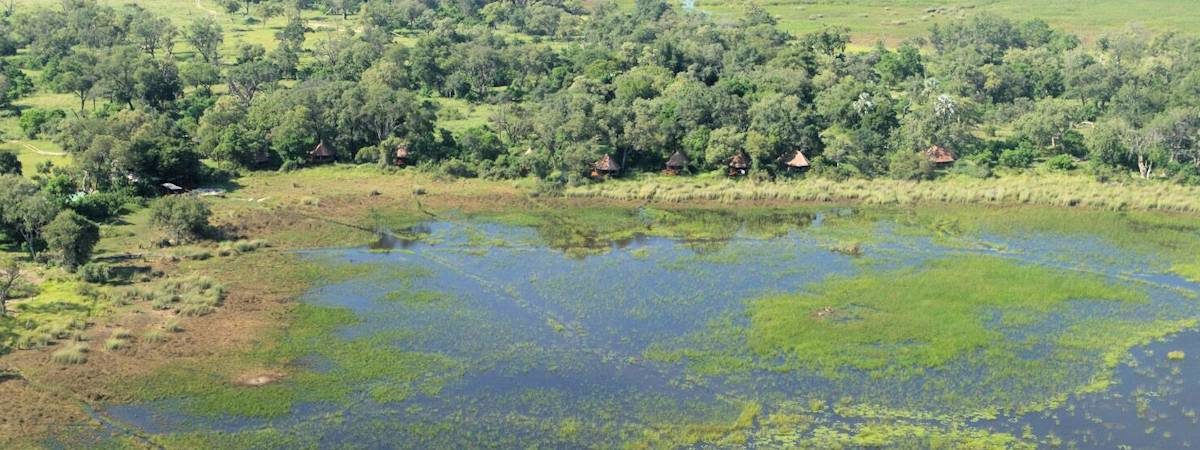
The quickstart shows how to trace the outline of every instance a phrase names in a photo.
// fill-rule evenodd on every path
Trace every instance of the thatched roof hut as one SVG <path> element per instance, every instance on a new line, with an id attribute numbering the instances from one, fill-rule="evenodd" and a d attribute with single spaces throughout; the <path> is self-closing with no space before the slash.
<path id="1" fill-rule="evenodd" d="M 612 174 L 620 171 L 620 165 L 608 154 L 604 154 L 598 161 L 594 163 L 593 167 L 594 171 L 603 174 Z"/>
<path id="2" fill-rule="evenodd" d="M 925 156 L 932 163 L 940 165 L 950 164 L 956 161 L 956 157 L 952 151 L 940 145 L 934 145 L 925 150 Z"/>
<path id="3" fill-rule="evenodd" d="M 789 169 L 803 170 L 810 167 L 810 162 L 801 150 L 797 149 L 783 155 L 779 159 L 780 163 Z"/>
<path id="4" fill-rule="evenodd" d="M 403 167 L 409 163 L 410 154 L 409 150 L 405 144 L 399 144 L 395 150 L 394 157 L 394 164 Z"/>
<path id="5" fill-rule="evenodd" d="M 746 175 L 751 164 L 750 158 L 744 151 L 739 151 L 731 158 L 728 164 L 729 172 L 729 176 L 737 176 Z"/>
<path id="6" fill-rule="evenodd" d="M 729 165 L 730 168 L 741 169 L 748 169 L 750 166 L 750 158 L 746 153 L 738 151 L 730 160 Z"/>
<path id="7" fill-rule="evenodd" d="M 335 160 L 335 154 L 331 148 L 325 144 L 322 139 L 313 150 L 309 152 L 309 159 L 313 162 L 327 162 Z"/>
<path id="8" fill-rule="evenodd" d="M 666 167 L 669 169 L 683 170 L 689 163 L 689 158 L 681 151 L 677 150 L 670 156 L 666 163 Z"/>

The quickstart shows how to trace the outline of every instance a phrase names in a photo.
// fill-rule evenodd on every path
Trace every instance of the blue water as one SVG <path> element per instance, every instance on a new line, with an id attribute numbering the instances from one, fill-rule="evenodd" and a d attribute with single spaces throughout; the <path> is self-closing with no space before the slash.
<path id="1" fill-rule="evenodd" d="M 946 406 L 946 399 L 975 398 L 964 404 L 986 404 L 992 398 L 1033 402 L 1083 386 L 1094 376 L 1100 355 L 1064 355 L 1048 344 L 1022 349 L 1018 359 L 1046 362 L 1066 375 L 1056 380 L 1013 378 L 968 357 L 915 377 L 895 379 L 848 371 L 833 379 L 824 374 L 760 370 L 702 377 L 689 371 L 685 363 L 647 359 L 650 348 L 742 348 L 745 336 L 712 336 L 712 321 L 746 325 L 746 301 L 772 292 L 795 292 L 828 278 L 919 265 L 930 260 L 957 254 L 989 254 L 1053 268 L 1092 272 L 1147 291 L 1150 300 L 1140 305 L 1080 299 L 1020 327 L 1004 326 L 1005 310 L 989 311 L 990 324 L 1013 343 L 1030 336 L 1060 336 L 1087 318 L 1151 321 L 1197 317 L 1196 285 L 1164 272 L 1149 255 L 1132 254 L 1092 237 L 1026 234 L 1019 237 L 988 235 L 966 237 L 949 244 L 932 238 L 895 233 L 890 223 L 879 223 L 880 237 L 867 244 L 862 258 L 830 251 L 822 215 L 778 236 L 766 238 L 739 233 L 727 241 L 700 243 L 645 236 L 618 243 L 595 243 L 585 254 L 547 245 L 534 230 L 466 220 L 430 223 L 422 231 L 427 237 L 387 253 L 365 248 L 313 250 L 302 254 L 316 261 L 358 264 L 376 268 L 370 276 L 315 288 L 302 301 L 351 309 L 362 321 L 338 331 L 339 338 L 353 339 L 402 330 L 404 349 L 441 355 L 463 363 L 466 371 L 434 395 L 421 393 L 398 403 L 376 403 L 365 395 L 346 405 L 303 404 L 283 418 L 203 417 L 188 415 L 179 400 L 108 407 L 106 415 L 151 435 L 190 431 L 238 432 L 269 427 L 319 435 L 321 446 L 352 442 L 364 447 L 525 446 L 574 447 L 582 441 L 597 447 L 620 446 L 648 424 L 670 421 L 732 420 L 742 401 L 759 401 L 769 413 L 784 404 L 819 401 L 829 405 L 846 402 L 943 415 L 964 413 Z M 1130 357 L 1143 363 L 1118 367 L 1115 386 L 1106 392 L 1070 398 L 1063 406 L 1046 412 L 970 422 L 973 427 L 1021 435 L 1030 434 L 1045 445 L 1060 439 L 1081 448 L 1146 447 L 1172 448 L 1200 441 L 1194 408 L 1200 408 L 1200 390 L 1195 377 L 1200 357 L 1200 332 L 1185 332 L 1169 340 L 1135 349 Z M 389 293 L 396 291 L 445 293 L 442 304 L 420 305 L 386 300 Z M 851 427 L 870 419 L 839 416 L 827 408 L 816 417 L 821 424 Z M 429 275 L 410 280 L 387 276 L 389 270 L 424 269 Z M 1188 350 L 1184 361 L 1167 362 L 1165 352 L 1174 349 Z M 578 433 L 563 433 L 564 422 L 582 418 Z M 778 442 L 750 433 L 751 442 Z M 980 388 L 977 379 L 1000 380 Z M 939 418 L 911 418 L 939 425 Z M 312 368 L 329 363 L 313 359 Z"/>

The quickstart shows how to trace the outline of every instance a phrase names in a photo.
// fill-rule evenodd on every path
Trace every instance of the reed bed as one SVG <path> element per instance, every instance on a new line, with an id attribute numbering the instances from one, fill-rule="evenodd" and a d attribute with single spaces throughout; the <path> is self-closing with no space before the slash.
<path id="1" fill-rule="evenodd" d="M 1191 213 L 1200 211 L 1200 188 L 1161 182 L 1145 182 L 1105 183 L 1081 176 L 1040 174 L 1035 175 L 1013 175 L 1000 178 L 980 179 L 958 176 L 950 176 L 934 181 L 911 181 L 884 179 L 857 179 L 837 181 L 816 177 L 792 181 L 758 182 L 749 180 L 648 177 L 630 180 L 617 180 L 566 189 L 564 193 L 567 197 L 600 198 L 628 201 L 659 201 L 670 202 L 713 201 L 727 203 L 743 201 L 790 201 L 813 202 L 849 201 L 877 205 L 904 205 L 921 203 L 1022 204 L 1086 208 L 1104 210 L 1154 210 Z"/>

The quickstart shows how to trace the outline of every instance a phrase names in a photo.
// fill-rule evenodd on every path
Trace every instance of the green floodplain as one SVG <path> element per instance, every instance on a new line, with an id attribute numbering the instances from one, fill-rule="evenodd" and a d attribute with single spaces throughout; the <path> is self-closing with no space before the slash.
<path id="1" fill-rule="evenodd" d="M 1196 251 L 1200 243 L 1200 226 L 1188 216 L 1036 208 L 832 207 L 677 210 L 649 207 L 595 208 L 375 219 L 404 226 L 381 231 L 375 243 L 295 252 L 288 273 L 274 275 L 312 283 L 292 321 L 258 349 L 229 362 L 289 367 L 289 376 L 261 387 L 225 383 L 219 368 L 179 365 L 124 386 L 138 401 L 99 408 L 93 414 L 109 428 L 59 434 L 51 443 L 62 446 L 151 443 L 171 448 L 292 448 L 339 446 L 433 448 L 494 447 L 604 448 L 773 447 L 1065 448 L 1183 446 L 1195 443 L 1195 354 L 1199 354 Z"/>

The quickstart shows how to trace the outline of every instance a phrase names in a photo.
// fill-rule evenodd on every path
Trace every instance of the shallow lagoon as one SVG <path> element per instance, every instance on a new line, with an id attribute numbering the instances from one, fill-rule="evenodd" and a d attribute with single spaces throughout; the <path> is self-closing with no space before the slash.
<path id="1" fill-rule="evenodd" d="M 318 313 L 349 313 L 352 318 L 305 342 L 313 351 L 292 365 L 298 373 L 272 388 L 296 399 L 284 413 L 228 414 L 187 397 L 107 407 L 106 416 L 168 442 L 210 442 L 249 447 L 312 445 L 378 447 L 602 447 L 906 445 L 1075 445 L 1081 447 L 1175 447 L 1200 441 L 1195 409 L 1200 407 L 1200 387 L 1195 384 L 1200 335 L 1188 330 L 1160 342 L 1128 347 L 1191 325 L 1200 314 L 1197 285 L 1172 274 L 1158 255 L 1109 242 L 1099 235 L 1048 230 L 1016 233 L 959 230 L 940 221 L 910 221 L 902 214 L 872 214 L 843 207 L 770 213 L 747 221 L 697 214 L 681 225 L 652 210 L 609 211 L 636 226 L 550 225 L 509 218 L 466 218 L 436 221 L 397 236 L 388 234 L 372 247 L 303 251 L 304 259 L 330 267 L 356 266 L 356 277 L 314 289 L 302 299 Z M 876 299 L 825 304 L 822 298 L 864 277 L 915 277 L 947 264 L 980 265 L 1008 281 L 1038 283 L 1044 271 L 1107 298 L 1074 297 L 1048 306 L 983 305 L 970 311 L 991 342 L 944 356 L 919 338 L 845 346 L 849 358 L 834 367 L 814 361 L 822 349 L 837 348 L 839 336 L 822 336 L 811 354 L 758 347 L 763 300 L 817 291 L 797 323 L 837 328 L 882 315 Z M 961 298 L 933 298 L 878 322 L 862 322 L 881 331 Z M 1171 350 L 1184 350 L 1184 360 L 1167 360 Z M 902 359 L 910 353 L 927 356 L 914 362 Z M 357 351 L 349 359 L 331 348 Z M 952 275 L 936 283 L 964 283 Z"/>

